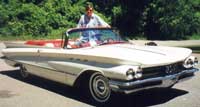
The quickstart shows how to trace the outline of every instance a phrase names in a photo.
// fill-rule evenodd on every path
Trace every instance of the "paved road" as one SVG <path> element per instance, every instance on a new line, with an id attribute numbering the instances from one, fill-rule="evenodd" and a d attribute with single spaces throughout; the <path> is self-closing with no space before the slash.
<path id="1" fill-rule="evenodd" d="M 79 107 L 94 106 L 94 104 L 88 103 L 88 100 L 84 98 L 70 87 L 47 80 L 34 76 L 32 76 L 26 80 L 21 79 L 18 73 L 19 72 L 18 68 L 13 68 L 7 65 L 0 59 L 0 107 Z M 141 92 L 129 95 L 112 95 L 113 99 L 105 106 L 109 106 L 140 107 L 148 106 L 165 107 L 200 107 L 200 72 L 197 72 L 195 77 L 188 81 L 178 84 L 168 91 L 154 90 L 143 91 Z M 0 42 L 0 56 L 2 55 L 1 50 L 5 46 Z M 196 54 L 200 60 L 200 54 Z"/>

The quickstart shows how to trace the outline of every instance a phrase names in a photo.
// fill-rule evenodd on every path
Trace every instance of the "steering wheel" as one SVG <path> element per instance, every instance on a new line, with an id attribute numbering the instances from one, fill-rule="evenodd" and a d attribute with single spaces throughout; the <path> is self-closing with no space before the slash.
<path id="1" fill-rule="evenodd" d="M 106 38 L 103 42 L 103 43 L 107 43 L 114 42 L 114 39 L 112 38 Z"/>

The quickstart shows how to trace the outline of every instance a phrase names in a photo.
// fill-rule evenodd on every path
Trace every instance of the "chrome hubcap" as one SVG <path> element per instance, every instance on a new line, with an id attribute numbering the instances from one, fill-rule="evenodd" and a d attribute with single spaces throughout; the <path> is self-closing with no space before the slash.
<path id="1" fill-rule="evenodd" d="M 109 99 L 110 95 L 111 92 L 107 82 L 105 78 L 106 77 L 101 76 L 103 75 L 98 74 L 94 76 L 93 77 L 90 82 L 90 87 L 91 93 L 95 100 L 97 100 L 99 102 L 105 102 Z"/>
<path id="2" fill-rule="evenodd" d="M 106 89 L 106 83 L 105 82 L 101 80 L 97 80 L 94 85 L 93 87 L 97 94 L 102 95 L 100 96 L 104 96 L 105 95 L 107 90 Z"/>

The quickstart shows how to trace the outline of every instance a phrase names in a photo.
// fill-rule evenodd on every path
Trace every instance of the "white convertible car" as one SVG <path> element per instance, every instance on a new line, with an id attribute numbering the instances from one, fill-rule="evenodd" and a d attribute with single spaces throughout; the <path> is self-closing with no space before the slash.
<path id="1" fill-rule="evenodd" d="M 184 80 L 186 80 L 194 76 L 194 73 L 199 70 L 193 66 L 198 64 L 197 57 L 191 56 L 192 50 L 186 48 L 182 48 L 161 46 L 140 46 L 129 43 L 121 39 L 121 37 L 110 28 L 80 28 L 78 29 L 71 29 L 67 31 L 65 37 L 61 42 L 60 48 L 52 48 L 40 46 L 31 47 L 27 46 L 19 47 L 11 46 L 2 50 L 6 63 L 15 67 L 19 66 L 22 77 L 26 78 L 30 74 L 36 75 L 45 78 L 72 86 L 79 86 L 87 92 L 92 100 L 102 103 L 109 101 L 110 97 L 112 91 L 125 93 L 127 94 L 145 89 L 158 88 L 169 88 L 178 83 Z M 53 46 L 53 43 L 48 46 Z"/>

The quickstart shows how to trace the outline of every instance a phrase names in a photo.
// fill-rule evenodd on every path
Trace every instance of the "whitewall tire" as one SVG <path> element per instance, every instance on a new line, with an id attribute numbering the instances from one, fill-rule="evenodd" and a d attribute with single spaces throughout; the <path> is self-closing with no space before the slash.
<path id="1" fill-rule="evenodd" d="M 103 103 L 107 102 L 110 98 L 111 92 L 111 90 L 108 83 L 108 79 L 104 77 L 101 73 L 97 72 L 95 73 L 94 73 L 90 76 L 89 83 L 89 89 L 90 93 L 95 101 L 100 102 L 98 103 Z"/>

